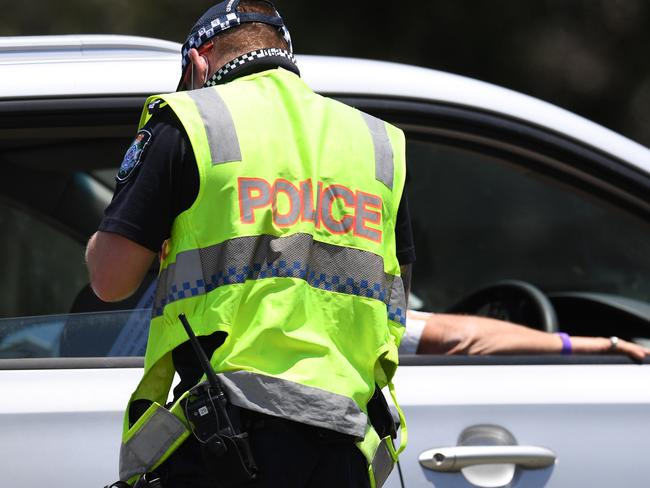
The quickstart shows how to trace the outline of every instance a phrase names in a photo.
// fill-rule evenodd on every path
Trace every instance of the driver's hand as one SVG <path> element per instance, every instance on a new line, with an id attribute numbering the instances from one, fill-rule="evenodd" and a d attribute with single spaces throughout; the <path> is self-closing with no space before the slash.
<path id="1" fill-rule="evenodd" d="M 620 339 L 616 342 L 616 346 L 613 348 L 613 342 L 610 338 L 596 337 L 589 337 L 574 336 L 570 337 L 573 352 L 577 354 L 621 354 L 626 355 L 638 361 L 643 361 L 650 353 L 650 349 L 634 343 Z"/>

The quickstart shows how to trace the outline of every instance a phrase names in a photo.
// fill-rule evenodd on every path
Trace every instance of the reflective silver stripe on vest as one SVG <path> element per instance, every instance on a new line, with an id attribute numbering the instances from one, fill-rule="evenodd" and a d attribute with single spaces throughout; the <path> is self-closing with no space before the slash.
<path id="1" fill-rule="evenodd" d="M 371 464 L 375 480 L 375 484 L 376 488 L 381 488 L 390 474 L 394 466 L 394 463 L 386 442 L 393 442 L 388 439 L 383 439 L 379 445 Z"/>
<path id="2" fill-rule="evenodd" d="M 139 431 L 121 446 L 119 467 L 120 479 L 124 481 L 128 480 L 134 476 L 143 474 L 151 470 L 155 464 L 187 430 L 181 421 L 174 415 L 164 408 L 160 407 L 144 424 Z"/>
<path id="3" fill-rule="evenodd" d="M 204 294 L 222 286 L 265 278 L 284 277 L 303 279 L 316 288 L 379 300 L 393 308 L 394 321 L 405 315 L 403 286 L 400 279 L 384 273 L 382 257 L 366 251 L 314 241 L 312 235 L 299 233 L 284 237 L 266 235 L 235 238 L 207 248 L 187 251 L 178 254 L 175 262 L 163 270 L 160 276 L 153 308 L 153 317 L 161 316 L 165 305 L 182 299 Z"/>
<path id="4" fill-rule="evenodd" d="M 396 276 L 392 282 L 388 305 L 388 316 L 390 320 L 400 323 L 405 326 L 406 318 L 406 307 L 407 303 L 406 298 L 405 291 L 401 277 Z"/>
<path id="5" fill-rule="evenodd" d="M 350 398 L 321 389 L 270 376 L 262 375 L 246 371 L 238 371 L 219 374 L 229 399 L 234 405 L 261 413 L 332 430 L 355 437 L 359 440 L 363 439 L 368 418 Z"/>
<path id="6" fill-rule="evenodd" d="M 196 105 L 204 125 L 211 154 L 211 161 L 213 165 L 220 164 L 242 160 L 239 142 L 231 113 L 223 100 L 216 90 L 211 88 L 193 90 L 186 92 Z"/>
<path id="7" fill-rule="evenodd" d="M 393 188 L 394 169 L 393 156 L 393 151 L 386 127 L 383 121 L 363 112 L 362 114 L 371 134 L 373 142 L 375 155 L 376 175 L 376 180 L 383 182 L 391 191 Z"/>

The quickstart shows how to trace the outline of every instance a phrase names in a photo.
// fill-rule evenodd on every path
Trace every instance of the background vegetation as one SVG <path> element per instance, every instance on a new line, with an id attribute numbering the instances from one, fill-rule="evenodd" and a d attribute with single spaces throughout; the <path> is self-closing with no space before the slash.
<path id="1" fill-rule="evenodd" d="M 419 65 L 462 74 L 508 87 L 550 101 L 596 121 L 650 147 L 650 0 L 440 0 L 325 2 L 277 0 L 276 4 L 290 27 L 297 52 L 383 59 Z M 213 3 L 205 0 L 46 0 L 35 3 L 0 0 L 0 35 L 27 35 L 83 33 L 114 33 L 151 36 L 182 42 L 195 19 Z"/>

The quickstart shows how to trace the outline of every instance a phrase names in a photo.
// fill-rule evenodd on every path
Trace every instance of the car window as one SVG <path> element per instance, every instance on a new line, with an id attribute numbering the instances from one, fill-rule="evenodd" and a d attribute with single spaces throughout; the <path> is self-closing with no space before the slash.
<path id="1" fill-rule="evenodd" d="M 37 218 L 27 211 L 12 206 L 0 199 L 0 225 L 3 237 L 0 241 L 0 268 L 6 284 L 0 298 L 0 317 L 11 317 L 63 313 L 69 310 L 77 293 L 88 281 L 87 273 L 84 262 L 84 247 L 82 243 L 44 221 Z"/>
<path id="2" fill-rule="evenodd" d="M 84 244 L 75 236 L 71 236 L 56 225 L 28 211 L 0 199 L 0 226 L 4 232 L 0 243 L 0 265 L 6 285 L 0 297 L 0 359 L 68 357 L 111 357 L 140 356 L 144 354 L 150 312 L 145 307 L 149 304 L 141 303 L 138 310 L 101 310 L 107 307 L 91 295 L 88 285 L 88 276 L 84 261 Z"/>
<path id="3" fill-rule="evenodd" d="M 85 245 L 88 238 L 97 228 L 104 208 L 111 198 L 115 172 L 116 157 L 128 144 L 128 139 L 117 138 L 102 141 L 102 152 L 114 156 L 88 162 L 83 154 L 77 154 L 82 143 L 77 140 L 53 142 L 47 138 L 41 143 L 26 144 L 22 141 L 3 140 L 0 146 L 5 178 L 0 182 L 0 225 L 3 237 L 0 241 L 0 268 L 7 285 L 0 297 L 0 359 L 19 358 L 143 356 L 148 328 L 149 305 L 140 299 L 151 285 L 154 274 L 148 274 L 137 294 L 124 301 L 110 304 L 102 302 L 91 292 L 84 257 Z M 94 171 L 81 171 L 87 166 Z"/>
<path id="4" fill-rule="evenodd" d="M 432 311 L 444 311 L 477 288 L 504 279 L 524 280 L 540 287 L 544 292 L 583 291 L 610 294 L 650 303 L 650 226 L 647 221 L 591 195 L 586 189 L 578 188 L 535 172 L 518 161 L 427 141 L 412 141 L 408 147 L 408 189 L 417 253 L 413 279 L 413 292 L 423 302 L 421 308 Z"/>
<path id="5" fill-rule="evenodd" d="M 84 258 L 84 244 L 75 236 L 71 236 L 54 223 L 0 200 L 0 224 L 4 232 L 0 245 L 0 260 L 7 285 L 0 299 L 0 359 L 70 357 L 127 357 L 144 355 L 148 330 L 154 276 L 148 276 L 135 297 L 113 305 L 99 301 L 90 290 Z"/>
<path id="6" fill-rule="evenodd" d="M 408 146 L 408 189 L 417 255 L 413 278 L 414 304 L 426 311 L 444 311 L 477 288 L 503 279 L 517 279 L 532 283 L 548 293 L 562 291 L 601 292 L 649 303 L 650 299 L 650 225 L 642 219 L 593 196 L 589 192 L 528 169 L 521 161 L 411 137 Z M 83 257 L 86 234 L 96 228 L 114 181 L 115 168 L 104 166 L 85 172 L 62 173 L 55 186 L 48 171 L 27 166 L 14 174 L 21 185 L 5 185 L 0 193 L 10 197 L 0 198 L 0 220 L 5 238 L 0 241 L 3 276 L 12 284 L 0 298 L 0 357 L 94 357 L 142 355 L 148 322 L 135 320 L 143 314 L 124 310 L 147 308 L 140 300 L 154 279 L 154 272 L 130 302 L 108 306 L 99 303 L 90 291 Z M 561 322 L 562 328 L 572 333 L 610 335 L 615 333 L 626 338 L 647 337 L 650 333 L 624 335 L 617 331 L 568 328 Z M 39 196 L 22 194 L 32 185 L 40 195 L 52 188 L 46 204 L 38 204 Z M 40 217 L 55 203 L 59 208 L 56 220 Z M 136 333 L 133 348 L 124 347 L 123 339 Z M 116 140 L 113 145 L 121 151 L 128 141 Z M 61 223 L 69 230 L 76 226 L 76 236 L 62 228 Z"/>
<path id="7" fill-rule="evenodd" d="M 143 356 L 146 348 L 150 311 L 149 307 L 132 310 L 121 310 L 22 317 L 0 319 L 0 359 L 35 358 L 62 358 L 123 357 Z"/>

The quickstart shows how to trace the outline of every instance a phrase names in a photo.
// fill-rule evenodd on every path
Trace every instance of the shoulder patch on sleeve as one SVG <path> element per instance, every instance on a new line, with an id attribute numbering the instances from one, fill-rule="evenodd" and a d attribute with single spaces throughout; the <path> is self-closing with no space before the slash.
<path id="1" fill-rule="evenodd" d="M 151 132 L 143 129 L 139 131 L 131 146 L 129 148 L 126 153 L 116 176 L 116 182 L 124 182 L 133 174 L 134 170 L 138 167 L 142 160 L 145 150 L 152 138 Z"/>

